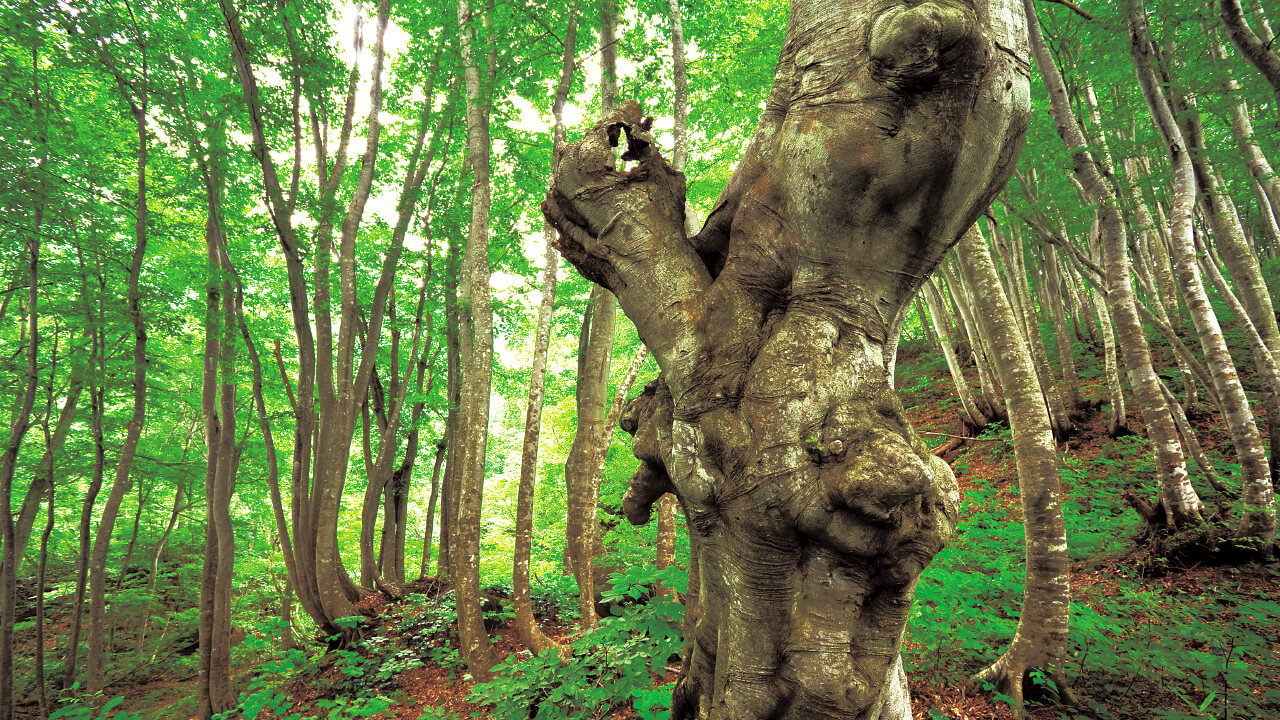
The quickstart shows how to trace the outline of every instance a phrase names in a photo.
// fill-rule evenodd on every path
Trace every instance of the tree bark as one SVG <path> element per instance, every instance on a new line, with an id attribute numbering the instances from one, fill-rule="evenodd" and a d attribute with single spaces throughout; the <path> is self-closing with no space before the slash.
<path id="1" fill-rule="evenodd" d="M 459 449 L 457 525 L 451 529 L 451 554 L 461 655 L 472 675 L 479 681 L 489 680 L 495 660 L 483 622 L 479 594 L 479 542 L 493 356 L 493 333 L 489 281 L 490 271 L 488 255 L 489 219 L 491 199 L 489 113 L 488 99 L 482 97 L 481 62 L 477 55 L 476 26 L 481 18 L 473 14 L 469 0 L 458 0 L 457 9 L 466 91 L 467 148 L 472 172 L 471 217 L 460 282 L 462 297 L 469 301 L 470 319 L 462 334 L 462 392 L 458 430 Z M 492 77 L 493 61 L 491 57 L 485 73 Z"/>
<path id="2" fill-rule="evenodd" d="M 35 677 L 38 706 L 41 717 L 48 717 L 50 713 L 47 684 L 45 674 L 45 620 L 46 616 L 45 599 L 46 578 L 49 539 L 53 531 L 55 523 L 54 503 L 55 499 L 55 488 L 51 483 L 46 489 L 47 520 L 41 535 L 37 573 L 36 602 Z M 51 455 L 47 463 L 51 474 L 53 461 Z M 46 423 L 45 432 L 46 445 L 50 439 Z"/>
<path id="3" fill-rule="evenodd" d="M 130 538 L 126 546 L 125 556 L 121 564 L 121 569 L 115 585 L 115 592 L 119 592 L 129 571 L 129 567 L 137 542 L 141 518 L 149 496 L 146 488 L 139 484 L 137 490 L 137 500 Z M 112 631 L 114 637 L 114 625 Z"/>
<path id="4" fill-rule="evenodd" d="M 145 92 L 139 99 L 128 98 L 135 121 L 138 144 L 136 169 L 135 246 L 128 274 L 127 288 L 127 314 L 130 320 L 134 337 L 133 354 L 133 393 L 132 412 L 121 447 L 112 484 L 97 527 L 89 569 L 90 621 L 88 631 L 88 645 L 86 690 L 91 694 L 101 691 L 105 682 L 103 632 L 105 625 L 106 560 L 117 515 L 125 493 L 129 489 L 130 474 L 145 420 L 148 361 L 146 357 L 147 334 L 140 304 L 141 294 L 139 283 L 147 245 L 147 198 L 146 171 L 148 152 L 147 102 Z M 141 69 L 144 86 L 147 70 L 145 61 Z"/>
<path id="5" fill-rule="evenodd" d="M 1149 347 L 1138 312 L 1132 285 L 1132 275 L 1126 240 L 1127 233 L 1118 203 L 1115 187 L 1099 172 L 1069 101 L 1061 74 L 1044 40 L 1031 0 L 1023 0 L 1029 20 L 1030 39 L 1036 62 L 1049 94 L 1051 110 L 1058 133 L 1072 153 L 1074 173 L 1088 203 L 1099 205 L 1095 219 L 1105 266 L 1106 304 L 1116 322 L 1115 331 L 1137 402 L 1148 430 L 1148 439 L 1155 456 L 1163 506 L 1168 523 L 1174 526 L 1200 521 L 1200 501 L 1190 484 L 1174 423 L 1163 398 L 1160 381 L 1152 366 Z M 1113 400 L 1120 395 L 1119 388 L 1115 388 Z M 1124 421 L 1117 413 L 1117 421 Z"/>
<path id="6" fill-rule="evenodd" d="M 207 163 L 198 140 L 191 145 L 204 182 L 207 206 L 205 236 L 207 261 L 205 291 L 204 344 L 202 360 L 201 418 L 206 450 L 204 485 L 205 536 L 199 612 L 198 710 L 203 720 L 236 707 L 236 694 L 231 679 L 230 656 L 232 578 L 234 562 L 234 538 L 229 508 L 239 459 L 235 441 L 237 385 L 235 363 L 239 307 L 221 219 L 223 180 L 218 157 Z"/>
<path id="7" fill-rule="evenodd" d="M 1257 68 L 1276 94 L 1277 100 L 1280 100 L 1280 58 L 1272 48 L 1270 41 L 1263 41 L 1249 26 L 1246 20 L 1239 0 L 1218 0 L 1219 15 L 1222 19 L 1228 35 L 1238 50 Z"/>
<path id="8" fill-rule="evenodd" d="M 420 570 L 420 577 L 424 578 L 429 576 L 430 561 L 434 536 L 434 524 L 440 488 L 441 470 L 445 455 L 446 448 L 443 439 L 437 444 L 433 467 L 426 521 L 423 536 L 423 549 Z M 437 561 L 438 574 L 443 566 L 443 561 Z"/>
<path id="9" fill-rule="evenodd" d="M 1280 477 L 1280 376 L 1276 375 L 1276 362 L 1280 355 L 1280 329 L 1277 325 L 1275 310 L 1254 249 L 1249 246 L 1236 206 L 1209 156 L 1194 98 L 1184 95 L 1178 104 L 1182 129 L 1189 146 L 1189 157 L 1200 193 L 1197 199 L 1212 231 L 1213 242 L 1222 262 L 1231 274 L 1233 290 L 1226 290 L 1240 301 L 1232 309 L 1241 322 L 1246 322 L 1260 338 L 1261 344 L 1250 342 L 1250 347 L 1258 361 L 1256 370 L 1262 380 L 1262 401 L 1266 410 L 1270 442 L 1269 471 L 1273 480 Z M 1215 264 L 1212 271 L 1217 272 L 1216 259 L 1204 258 Z"/>
<path id="10" fill-rule="evenodd" d="M 940 268 L 942 276 L 948 277 L 947 288 L 959 321 L 956 326 L 966 331 L 977 369 L 982 393 L 974 399 L 990 421 L 1007 420 L 1003 406 L 1001 389 L 992 371 L 993 364 L 989 349 L 991 340 L 985 337 L 985 333 L 982 327 L 974 318 L 971 302 L 972 290 L 966 286 L 961 277 L 953 271 L 951 263 L 944 263 Z"/>
<path id="11" fill-rule="evenodd" d="M 104 393 L 101 383 L 106 380 L 103 299 L 105 295 L 105 280 L 97 267 L 98 287 L 97 317 L 90 304 L 87 275 L 82 251 L 78 246 L 77 257 L 80 269 L 81 291 L 85 309 L 87 325 L 90 329 L 90 367 L 88 385 L 90 401 L 90 426 L 94 449 L 93 471 L 82 504 L 78 528 L 78 558 L 71 624 L 64 652 L 62 686 L 66 690 L 74 685 L 79 656 L 79 640 L 81 633 L 91 551 L 91 535 L 93 511 L 104 480 L 105 470 L 105 444 L 102 419 L 104 403 Z"/>
<path id="12" fill-rule="evenodd" d="M 1012 308 L 1030 353 L 1053 429 L 1056 437 L 1065 439 L 1074 432 L 1074 425 L 1058 391 L 1049 365 L 1033 297 L 1028 286 L 1028 273 L 1025 266 L 1025 252 L 1020 237 L 1013 232 L 1005 239 L 998 227 L 992 226 L 993 240 L 998 252 L 1003 246 L 1003 256 L 1006 271 L 1005 277 L 1012 302 Z"/>
<path id="13" fill-rule="evenodd" d="M 1245 100 L 1241 97 L 1239 84 L 1223 65 L 1227 58 L 1226 51 L 1215 32 L 1210 29 L 1210 51 L 1221 76 L 1221 86 L 1225 95 L 1234 139 L 1250 172 L 1263 192 L 1262 197 L 1266 202 L 1266 208 L 1275 222 L 1280 211 L 1280 181 L 1258 142 Z"/>
<path id="14" fill-rule="evenodd" d="M 186 484 L 187 480 L 183 477 L 176 481 L 175 496 L 169 518 L 161 535 L 152 551 L 149 569 L 147 590 L 148 594 L 153 594 L 158 576 L 160 560 L 169 538 L 176 526 L 182 510 L 189 506 L 189 501 L 185 506 L 183 502 L 189 494 Z M 187 436 L 183 449 L 182 460 L 184 473 L 186 469 L 186 461 L 197 424 L 193 422 Z"/>
<path id="15" fill-rule="evenodd" d="M 1012 4 L 928 2 L 908 8 L 800 0 L 793 3 L 777 76 L 755 137 L 700 234 L 686 237 L 684 179 L 658 154 L 636 103 L 627 103 L 565 150 L 543 210 L 560 231 L 559 250 L 587 277 L 613 290 L 663 372 L 622 417 L 641 463 L 623 506 L 631 521 L 645 522 L 660 494 L 674 489 L 684 508 L 700 575 L 700 611 L 686 672 L 673 693 L 672 718 L 907 718 L 911 713 L 898 650 L 918 573 L 952 533 L 958 494 L 950 471 L 911 430 L 890 387 L 885 353 L 907 304 L 944 253 L 987 206 L 1009 176 L 1030 107 L 1022 11 Z M 613 170 L 611 141 L 625 134 L 632 171 Z"/>
<path id="16" fill-rule="evenodd" d="M 540 653 L 554 645 L 537 624 L 531 604 L 530 571 L 532 544 L 534 496 L 538 474 L 538 450 L 553 306 L 556 289 L 559 256 L 554 247 L 554 229 L 544 221 L 545 260 L 527 404 L 516 511 L 516 524 L 513 559 L 513 607 L 516 627 L 522 642 L 534 653 Z M 577 17 L 571 13 L 566 26 L 560 78 L 551 108 L 554 121 L 552 151 L 553 166 L 562 149 L 565 138 L 563 108 L 572 85 L 575 65 Z"/>
<path id="17" fill-rule="evenodd" d="M 1047 302 L 1051 307 L 1051 315 L 1054 325 L 1056 342 L 1060 360 L 1061 375 L 1066 389 L 1069 414 L 1074 415 L 1081 411 L 1081 398 L 1079 390 L 1079 379 L 1073 355 L 1072 346 L 1066 318 L 1067 303 L 1062 288 L 1056 254 L 1051 246 L 1045 246 L 1044 251 L 1045 286 L 1047 290 Z"/>
<path id="18" fill-rule="evenodd" d="M 269 214 L 286 261 L 292 319 L 299 350 L 292 477 L 295 586 L 304 608 L 320 626 L 331 632 L 338 630 L 333 620 L 357 615 L 353 601 L 372 590 L 353 583 L 342 562 L 336 534 L 349 454 L 359 413 L 374 371 L 388 302 L 403 249 L 403 223 L 398 223 L 382 259 L 373 294 L 363 305 L 370 310 L 367 324 L 361 322 L 361 305 L 356 292 L 356 240 L 375 178 L 381 134 L 385 51 L 383 39 L 390 19 L 390 0 L 380 0 L 374 12 L 375 38 L 363 152 L 354 179 L 347 174 L 360 67 L 349 68 L 336 150 L 330 155 L 327 104 L 311 98 L 310 106 L 317 174 L 314 245 L 304 251 L 292 221 L 296 186 L 293 182 L 286 199 L 267 140 L 262 103 L 247 41 L 233 0 L 219 0 L 252 131 L 253 153 L 261 168 Z M 292 28 L 282 11 L 281 20 L 292 60 L 285 67 L 296 87 L 301 71 Z M 336 257 L 340 315 L 336 335 L 332 313 L 332 264 Z M 308 292 L 308 273 L 302 261 L 305 252 L 313 258 L 314 295 Z M 339 213 L 339 190 L 354 184 L 345 212 Z M 295 123 L 295 163 L 301 158 L 301 139 Z M 402 192 L 401 217 L 412 202 Z M 362 331 L 362 348 L 355 345 Z M 311 93 L 311 82 L 301 84 Z"/>
<path id="19" fill-rule="evenodd" d="M 1131 52 L 1144 97 L 1161 135 L 1173 170 L 1171 244 L 1175 266 L 1221 407 L 1224 420 L 1240 460 L 1243 487 L 1244 513 L 1238 532 L 1245 537 L 1261 538 L 1263 545 L 1269 545 L 1275 538 L 1274 498 L 1269 470 L 1258 430 L 1216 318 L 1209 303 L 1197 264 L 1193 233 L 1193 217 L 1196 188 L 1193 166 L 1186 142 L 1167 100 L 1161 91 L 1150 57 L 1152 50 L 1147 31 L 1147 19 L 1142 0 L 1127 0 L 1127 16 L 1131 37 Z"/>
<path id="20" fill-rule="evenodd" d="M 1010 696 L 1021 713 L 1024 675 L 1034 669 L 1043 668 L 1063 692 L 1069 692 L 1064 670 L 1069 622 L 1069 561 L 1053 430 L 1028 347 L 1022 342 L 1011 305 L 1000 290 L 999 278 L 985 242 L 975 225 L 957 245 L 957 258 L 977 296 L 978 314 L 995 346 L 996 366 L 1003 387 L 1016 458 L 1026 544 L 1026 573 L 1023 605 L 1014 638 L 1005 653 L 976 677 Z"/>
<path id="21" fill-rule="evenodd" d="M 453 573 L 453 533 L 456 526 L 457 505 L 458 456 L 461 440 L 458 427 L 461 398 L 461 342 L 460 338 L 461 310 L 458 301 L 458 281 L 460 274 L 460 247 L 450 238 L 445 280 L 447 393 L 449 404 L 446 419 L 444 472 L 441 491 L 440 536 L 437 575 L 445 579 L 451 578 Z M 460 182 L 459 195 L 462 189 Z"/>
<path id="22" fill-rule="evenodd" d="M 17 459 L 25 436 L 29 429 L 39 382 L 38 352 L 40 339 L 37 292 L 43 203 L 38 201 L 34 219 L 34 231 L 27 235 L 26 357 L 23 381 L 0 463 L 0 537 L 3 541 L 3 553 L 0 557 L 0 720 L 10 720 L 14 717 L 13 640 L 17 586 L 16 528 L 11 510 L 12 489 Z"/>
<path id="23" fill-rule="evenodd" d="M 595 540 L 598 534 L 596 514 L 599 493 L 593 492 L 592 477 L 593 461 L 607 429 L 604 425 L 608 399 L 608 381 L 612 355 L 617 302 L 607 288 L 596 285 L 592 290 L 590 302 L 583 321 L 578 350 L 578 375 L 575 395 L 577 414 L 576 431 L 565 465 L 567 502 L 565 561 L 578 584 L 580 621 L 584 628 L 594 628 L 598 621 L 595 608 L 596 580 L 594 574 Z M 600 0 L 601 82 L 601 114 L 606 117 L 614 109 L 617 97 L 617 8 L 614 0 Z"/>
<path id="24" fill-rule="evenodd" d="M 956 355 L 954 340 L 950 333 L 950 328 L 945 319 L 945 307 L 936 287 L 931 280 L 921 289 L 936 331 L 940 339 L 941 348 L 954 384 L 971 428 L 978 430 L 986 427 L 991 420 L 980 410 L 963 374 L 963 370 Z"/>
<path id="25" fill-rule="evenodd" d="M 84 386 L 82 374 L 87 371 L 87 367 L 75 367 L 71 372 L 71 376 L 57 424 L 46 444 L 42 458 L 35 468 L 33 479 L 24 497 L 23 503 L 15 523 L 15 555 L 20 566 L 45 493 L 53 483 L 52 460 L 60 452 L 77 414 L 78 405 Z"/>

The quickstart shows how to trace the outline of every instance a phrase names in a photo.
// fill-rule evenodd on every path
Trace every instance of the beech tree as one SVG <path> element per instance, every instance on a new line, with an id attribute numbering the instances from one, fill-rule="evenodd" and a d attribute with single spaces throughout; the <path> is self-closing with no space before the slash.
<path id="1" fill-rule="evenodd" d="M 579 610 L 584 627 L 594 627 L 597 622 L 595 599 L 597 580 L 594 568 L 599 533 L 596 511 L 599 500 L 598 488 L 593 483 L 594 456 L 607 445 L 606 434 L 612 429 L 605 423 L 608 404 L 608 382 L 615 336 L 617 301 L 607 288 L 597 285 L 592 288 L 590 302 L 584 312 L 578 346 L 578 364 L 576 393 L 577 423 L 574 440 L 565 464 L 565 477 L 567 493 L 565 564 L 574 575 L 579 587 Z M 617 98 L 617 42 L 618 8 L 615 0 L 600 0 L 600 90 L 601 112 L 606 116 L 613 111 Z"/>
<path id="2" fill-rule="evenodd" d="M 956 249 L 961 269 L 975 290 L 979 318 L 993 339 L 996 371 L 1004 388 L 1008 419 L 1015 451 L 1026 538 L 1026 573 L 1024 599 L 1016 633 L 1008 649 L 990 666 L 977 675 L 977 679 L 988 682 L 1013 699 L 1017 713 L 1025 717 L 1022 706 L 1024 679 L 1033 668 L 1045 671 L 1063 693 L 1070 697 L 1064 669 L 1067 650 L 1070 593 L 1067 538 L 1052 423 L 1038 379 L 1029 343 L 1019 330 L 1009 298 L 1002 292 L 996 268 L 981 233 L 976 226 L 965 234 Z"/>
<path id="3" fill-rule="evenodd" d="M 889 382 L 896 334 L 908 303 L 945 252 L 988 205 L 1010 175 L 1029 110 L 1028 57 L 1021 6 L 1003 1 L 963 5 L 939 0 L 888 9 L 862 1 L 793 2 L 774 84 L 754 137 L 700 233 L 685 233 L 685 180 L 659 153 L 638 104 L 629 101 L 564 150 L 542 210 L 559 231 L 559 250 L 582 274 L 613 291 L 662 370 L 662 382 L 650 386 L 628 414 L 640 465 L 623 506 L 632 522 L 644 522 L 661 493 L 674 490 L 686 515 L 699 568 L 701 613 L 672 703 L 672 718 L 908 718 L 911 710 L 898 651 L 916 577 L 953 532 L 957 497 L 953 476 L 912 431 Z M 612 147 L 625 138 L 630 171 L 616 170 Z"/>

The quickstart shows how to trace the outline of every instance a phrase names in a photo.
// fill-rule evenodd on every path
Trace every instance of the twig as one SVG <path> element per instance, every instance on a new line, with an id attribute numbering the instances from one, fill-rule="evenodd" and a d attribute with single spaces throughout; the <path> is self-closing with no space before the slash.
<path id="1" fill-rule="evenodd" d="M 1065 6 L 1086 20 L 1095 20 L 1094 16 L 1081 8 L 1069 0 L 1048 0 L 1048 1 Z"/>
<path id="2" fill-rule="evenodd" d="M 959 439 L 969 441 L 1002 441 L 1007 438 L 995 437 L 988 438 L 984 437 L 975 437 L 956 435 L 936 432 L 922 431 L 916 431 L 922 435 L 926 435 Z"/>

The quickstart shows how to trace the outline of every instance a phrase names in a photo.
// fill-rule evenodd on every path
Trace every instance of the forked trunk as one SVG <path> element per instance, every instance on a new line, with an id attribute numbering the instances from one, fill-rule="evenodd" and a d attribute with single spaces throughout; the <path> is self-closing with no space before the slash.
<path id="1" fill-rule="evenodd" d="M 793 2 L 775 84 L 753 140 L 700 234 L 686 236 L 684 178 L 659 155 L 637 104 L 627 103 L 565 150 L 543 210 L 560 232 L 559 249 L 586 276 L 613 291 L 663 372 L 622 416 L 641 464 L 623 504 L 630 520 L 642 523 L 663 492 L 674 491 L 684 508 L 699 576 L 699 609 L 684 672 L 672 696 L 672 718 L 903 720 L 911 711 L 899 650 L 916 579 L 952 533 L 958 496 L 952 473 L 913 432 L 891 387 L 885 349 L 895 339 L 904 308 L 944 254 L 1005 184 L 1028 118 L 1029 84 L 1022 9 L 1000 0 L 966 5 L 939 0 L 892 8 L 854 0 Z M 611 145 L 624 135 L 634 170 L 616 172 Z"/>

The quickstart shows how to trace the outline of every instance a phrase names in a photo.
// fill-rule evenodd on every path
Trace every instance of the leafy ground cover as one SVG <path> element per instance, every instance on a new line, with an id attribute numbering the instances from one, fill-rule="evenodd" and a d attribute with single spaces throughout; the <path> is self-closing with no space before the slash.
<path id="1" fill-rule="evenodd" d="M 279 652 L 280 622 L 260 622 L 236 649 L 245 698 L 230 718 L 443 720 L 477 717 L 497 720 L 607 718 L 650 720 L 664 718 L 678 664 L 683 606 L 649 592 L 657 579 L 681 589 L 687 578 L 638 566 L 614 576 L 613 590 L 603 598 L 614 610 L 591 635 L 577 635 L 573 584 L 553 577 L 536 590 L 535 603 L 549 635 L 567 649 L 532 657 L 516 638 L 505 588 L 491 586 L 486 616 L 502 663 L 495 681 L 474 684 L 457 657 L 451 592 L 437 584 L 418 584 L 399 602 L 377 595 L 361 608 L 377 618 L 376 627 L 350 648 Z M 1062 708 L 1049 681 L 1036 677 L 1041 696 L 1029 708 L 1035 720 L 1176 720 L 1280 717 L 1280 563 L 1234 566 L 1190 563 L 1152 554 L 1138 538 L 1143 525 L 1121 497 L 1125 489 L 1148 495 L 1155 482 L 1141 436 L 1109 438 L 1101 410 L 1081 421 L 1081 432 L 1060 447 L 1072 568 L 1073 606 L 1069 674 L 1082 703 Z M 968 685 L 969 677 L 999 655 L 1016 627 L 1022 594 L 1023 538 L 1012 447 L 1007 429 L 997 425 L 945 456 L 956 472 L 963 496 L 961 522 L 954 543 L 936 558 L 920 581 L 904 651 L 918 719 L 984 720 L 1013 717 L 1000 698 Z M 68 697 L 61 718 L 168 719 L 193 715 L 193 660 L 180 639 L 194 620 L 150 606 L 137 629 L 118 628 L 135 668 L 107 693 L 124 700 L 93 714 L 107 698 Z M 902 362 L 900 386 L 911 419 L 936 446 L 960 425 L 945 367 L 931 357 L 907 357 Z M 1205 411 L 1196 417 L 1201 439 L 1215 458 L 1230 446 L 1215 417 Z M 1195 477 L 1207 503 L 1228 502 Z M 19 632 L 20 653 L 30 649 L 31 635 Z M 1220 471 L 1230 479 L 1234 468 L 1223 460 Z M 1090 384 L 1085 395 L 1098 396 L 1103 388 Z"/>

